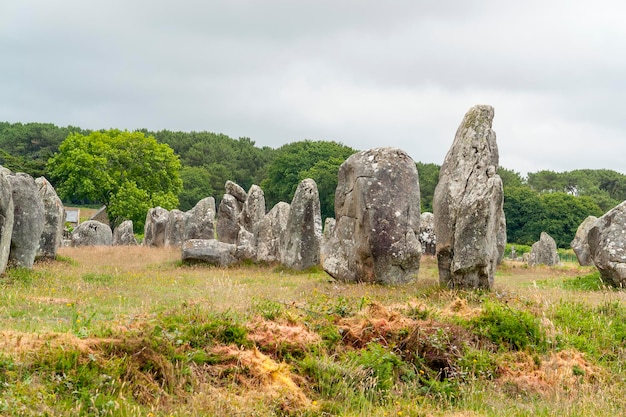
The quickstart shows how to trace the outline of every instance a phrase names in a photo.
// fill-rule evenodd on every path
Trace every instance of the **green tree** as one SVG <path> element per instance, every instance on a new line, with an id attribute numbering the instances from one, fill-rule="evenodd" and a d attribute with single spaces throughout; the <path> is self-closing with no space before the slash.
<path id="1" fill-rule="evenodd" d="M 603 212 L 601 208 L 588 196 L 577 197 L 566 193 L 558 192 L 552 193 L 542 194 L 540 198 L 542 210 L 541 212 L 542 216 L 541 220 L 542 230 L 551 235 L 555 240 L 558 246 L 562 248 L 569 248 L 571 242 L 575 236 L 578 227 L 586 217 L 591 215 L 596 216 L 601 216 Z"/>
<path id="2" fill-rule="evenodd" d="M 331 157 L 327 160 L 318 160 L 310 169 L 300 172 L 299 181 L 309 178 L 314 179 L 317 185 L 320 198 L 320 207 L 323 220 L 329 217 L 335 217 L 334 204 L 334 197 L 338 182 L 338 176 L 339 168 L 345 159 L 335 157 Z"/>
<path id="3" fill-rule="evenodd" d="M 168 145 L 158 143 L 155 139 L 140 132 L 110 130 L 93 132 L 86 136 L 78 133 L 72 133 L 62 142 L 57 153 L 48 161 L 47 169 L 60 197 L 65 201 L 98 203 L 106 205 L 111 224 L 115 225 L 123 219 L 132 219 L 136 231 L 142 230 L 147 208 L 158 206 L 171 209 L 178 205 L 178 195 L 183 187 L 179 173 L 181 168 L 180 161 Z"/>
<path id="4" fill-rule="evenodd" d="M 504 188 L 504 209 L 506 221 L 507 236 L 507 240 L 512 243 L 530 245 L 538 239 L 542 230 L 542 210 L 540 194 L 536 191 L 527 186 L 510 186 Z"/>
<path id="5" fill-rule="evenodd" d="M 421 212 L 433 212 L 432 203 L 435 189 L 438 183 L 439 177 L 440 166 L 433 163 L 427 163 L 417 162 L 416 165 L 419 176 Z"/>
<path id="6" fill-rule="evenodd" d="M 178 196 L 180 202 L 179 207 L 181 210 L 186 211 L 194 207 L 197 202 L 206 197 L 213 196 L 214 192 L 210 184 L 211 182 L 211 175 L 207 169 L 202 167 L 183 166 L 180 172 L 180 174 L 183 184 L 183 189 Z"/>

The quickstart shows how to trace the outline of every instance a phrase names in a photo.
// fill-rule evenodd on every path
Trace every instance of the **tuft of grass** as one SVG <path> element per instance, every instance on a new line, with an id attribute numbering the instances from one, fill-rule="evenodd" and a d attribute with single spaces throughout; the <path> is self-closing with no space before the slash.
<path id="1" fill-rule="evenodd" d="M 590 274 L 579 276 L 569 279 L 565 279 L 563 282 L 563 288 L 572 290 L 589 291 L 597 291 L 606 290 L 611 288 L 605 284 L 600 276 L 600 272 L 596 270 Z"/>

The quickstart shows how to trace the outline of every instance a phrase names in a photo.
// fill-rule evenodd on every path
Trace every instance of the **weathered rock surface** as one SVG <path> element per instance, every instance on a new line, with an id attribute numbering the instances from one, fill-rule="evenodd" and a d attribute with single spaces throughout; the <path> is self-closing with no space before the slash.
<path id="1" fill-rule="evenodd" d="M 174 209 L 169 211 L 167 224 L 165 226 L 165 231 L 164 246 L 176 246 L 181 247 L 185 240 L 185 232 L 186 214 L 178 209 Z"/>
<path id="2" fill-rule="evenodd" d="M 240 225 L 250 232 L 256 237 L 258 234 L 258 229 L 262 220 L 265 216 L 265 210 L 266 210 L 264 194 L 261 188 L 253 184 L 248 192 L 246 201 L 243 204 L 239 219 Z"/>
<path id="3" fill-rule="evenodd" d="M 94 220 L 88 220 L 78 225 L 73 231 L 71 235 L 71 246 L 75 247 L 86 246 L 108 246 L 112 244 L 112 232 L 110 226 Z"/>
<path id="4" fill-rule="evenodd" d="M 607 212 L 596 221 L 589 231 L 587 237 L 592 261 L 599 271 L 603 281 L 615 287 L 622 288 L 626 287 L 626 200 Z"/>
<path id="5" fill-rule="evenodd" d="M 45 217 L 44 204 L 35 181 L 30 175 L 23 173 L 17 173 L 6 176 L 11 185 L 14 208 L 14 220 L 9 258 L 9 265 L 20 267 L 32 268 L 39 246 L 41 236 L 44 229 Z"/>
<path id="6" fill-rule="evenodd" d="M 330 238 L 325 239 L 322 267 L 333 277 L 343 282 L 374 282 L 384 284 L 405 283 L 417 278 L 421 255 L 421 246 L 419 242 L 420 212 L 420 199 L 418 173 L 414 162 L 404 151 L 394 148 L 377 148 L 353 154 L 340 166 L 335 197 L 335 226 L 328 224 L 332 231 Z"/>
<path id="7" fill-rule="evenodd" d="M 237 240 L 237 250 L 236 257 L 240 260 L 257 260 L 257 255 L 256 240 L 253 234 L 245 229 L 242 225 L 240 229 Z"/>
<path id="8" fill-rule="evenodd" d="M 239 231 L 239 218 L 243 204 L 236 199 L 232 194 L 225 194 L 221 201 L 218 210 L 216 224 L 218 240 L 225 243 L 236 244 Z"/>
<path id="9" fill-rule="evenodd" d="M 206 197 L 198 202 L 192 209 L 186 212 L 185 229 L 185 240 L 194 239 L 215 239 L 215 214 L 216 216 L 215 199 L 212 197 Z"/>
<path id="10" fill-rule="evenodd" d="M 284 233 L 288 221 L 290 206 L 287 202 L 279 202 L 264 216 L 259 225 L 257 237 L 257 260 L 264 262 L 277 262 L 280 258 L 280 243 L 281 237 Z"/>
<path id="11" fill-rule="evenodd" d="M 40 237 L 38 255 L 39 257 L 55 259 L 57 249 L 61 246 L 63 238 L 63 232 L 65 221 L 65 210 L 62 202 L 55 190 L 45 177 L 38 177 L 35 181 L 44 206 L 44 228 Z"/>
<path id="12" fill-rule="evenodd" d="M 497 236 L 498 259 L 497 264 L 500 265 L 503 261 L 506 248 L 507 239 L 506 222 L 504 212 L 500 219 L 500 223 Z"/>
<path id="13" fill-rule="evenodd" d="M 320 264 L 320 245 L 322 234 L 322 228 L 319 195 L 316 183 L 311 179 L 305 179 L 299 183 L 290 206 L 288 219 L 281 243 L 280 255 L 281 263 L 289 268 L 300 270 Z"/>
<path id="14" fill-rule="evenodd" d="M 558 255 L 556 242 L 549 234 L 542 232 L 540 236 L 540 240 L 534 243 L 531 248 L 528 264 L 531 266 L 541 265 L 554 266 L 559 264 L 560 260 Z"/>
<path id="15" fill-rule="evenodd" d="M 245 191 L 242 187 L 235 183 L 229 180 L 225 183 L 225 186 L 226 194 L 229 194 L 235 197 L 239 202 L 243 204 L 246 200 L 247 199 L 247 195 Z"/>
<path id="16" fill-rule="evenodd" d="M 11 248 L 11 239 L 13 230 L 14 216 L 14 207 L 12 195 L 12 189 L 11 184 L 4 173 L 0 172 L 0 274 L 5 271 L 8 261 Z M 0 166 L 3 170 L 10 172 L 5 168 Z"/>
<path id="17" fill-rule="evenodd" d="M 126 220 L 116 227 L 113 232 L 112 239 L 112 244 L 118 246 L 134 246 L 139 245 L 135 237 L 133 229 L 133 222 L 130 220 Z"/>
<path id="18" fill-rule="evenodd" d="M 237 248 L 235 244 L 229 244 L 212 239 L 191 239 L 184 242 L 182 249 L 182 258 L 183 262 L 202 262 L 218 266 L 227 266 L 237 262 L 236 254 Z"/>
<path id="19" fill-rule="evenodd" d="M 588 240 L 588 235 L 589 231 L 595 224 L 598 218 L 594 216 L 589 216 L 579 225 L 575 236 L 570 245 L 576 255 L 580 265 L 583 266 L 589 266 L 593 265 Z"/>
<path id="20" fill-rule="evenodd" d="M 434 215 L 429 212 L 425 212 L 420 214 L 420 219 L 419 240 L 422 247 L 422 253 L 429 255 L 436 255 L 436 237 L 434 229 Z"/>
<path id="21" fill-rule="evenodd" d="M 488 289 L 492 287 L 497 263 L 504 249 L 499 246 L 498 232 L 504 215 L 503 208 L 503 190 L 501 178 L 496 174 L 499 158 L 495 132 L 491 128 L 495 110 L 490 106 L 475 106 L 467 112 L 456 133 L 455 139 L 440 169 L 439 181 L 434 194 L 433 205 L 440 283 L 450 288 L 481 288 Z"/>
<path id="22" fill-rule="evenodd" d="M 160 207 L 150 208 L 147 214 L 144 229 L 144 238 L 143 245 L 148 246 L 161 247 L 165 245 L 165 232 L 169 217 L 169 211 Z"/>

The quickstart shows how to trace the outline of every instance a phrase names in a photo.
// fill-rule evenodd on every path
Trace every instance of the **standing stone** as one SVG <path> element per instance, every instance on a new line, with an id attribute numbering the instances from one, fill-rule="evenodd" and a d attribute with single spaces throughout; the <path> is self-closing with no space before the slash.
<path id="1" fill-rule="evenodd" d="M 73 231 L 71 235 L 71 246 L 75 247 L 88 246 L 108 246 L 112 244 L 112 232 L 110 226 L 95 220 L 88 220 L 78 225 Z"/>
<path id="2" fill-rule="evenodd" d="M 218 240 L 225 243 L 235 244 L 237 242 L 237 238 L 239 231 L 239 216 L 241 212 L 242 203 L 237 200 L 232 194 L 225 194 L 222 199 L 219 206 L 217 216 L 217 226 L 216 224 Z"/>
<path id="3" fill-rule="evenodd" d="M 212 197 L 206 197 L 198 202 L 192 209 L 186 212 L 185 229 L 185 240 L 194 239 L 215 239 L 215 225 L 214 227 L 216 213 L 215 204 L 215 199 Z"/>
<path id="4" fill-rule="evenodd" d="M 250 232 L 256 237 L 258 233 L 258 228 L 266 213 L 264 193 L 260 187 L 256 185 L 252 185 L 247 195 L 248 196 L 245 202 L 244 202 L 240 216 L 240 225 Z"/>
<path id="5" fill-rule="evenodd" d="M 8 261 L 11 248 L 11 239 L 13 230 L 14 218 L 14 207 L 12 195 L 12 188 L 10 183 L 5 174 L 8 170 L 0 165 L 0 169 L 5 170 L 5 173 L 0 172 L 0 274 L 5 271 Z"/>
<path id="6" fill-rule="evenodd" d="M 301 270 L 320 264 L 320 244 L 322 232 L 321 213 L 318 189 L 314 179 L 305 179 L 299 183 L 290 206 L 289 215 L 281 244 L 281 263 L 289 268 Z"/>
<path id="7" fill-rule="evenodd" d="M 504 258 L 506 247 L 507 240 L 506 221 L 504 213 L 502 213 L 500 220 L 500 224 L 498 230 L 497 238 L 498 258 L 497 264 L 500 265 Z"/>
<path id="8" fill-rule="evenodd" d="M 225 186 L 226 194 L 229 194 L 235 197 L 239 202 L 243 204 L 247 199 L 247 195 L 245 191 L 242 187 L 235 183 L 229 180 L 225 183 Z"/>
<path id="9" fill-rule="evenodd" d="M 134 246 L 139 245 L 135 237 L 133 227 L 133 222 L 130 220 L 126 220 L 116 227 L 113 232 L 112 240 L 112 244 L 118 246 Z"/>
<path id="10" fill-rule="evenodd" d="M 257 260 L 264 262 L 277 262 L 280 258 L 280 240 L 285 231 L 289 215 L 290 205 L 285 202 L 279 202 L 265 215 L 261 221 L 258 229 L 257 242 Z"/>
<path id="11" fill-rule="evenodd" d="M 164 246 L 176 246 L 181 247 L 185 239 L 185 232 L 186 214 L 178 209 L 174 209 L 168 212 L 168 219 L 167 223 L 165 227 L 165 233 Z"/>
<path id="12" fill-rule="evenodd" d="M 436 236 L 434 230 L 434 215 L 429 212 L 425 212 L 420 215 L 420 219 L 419 240 L 422 247 L 422 253 L 428 255 L 436 255 Z"/>
<path id="13" fill-rule="evenodd" d="M 598 218 L 594 216 L 588 216 L 579 226 L 575 236 L 570 245 L 576 255 L 580 265 L 583 266 L 589 266 L 593 265 L 593 259 L 592 261 L 588 240 L 588 235 L 589 231 L 595 224 Z"/>
<path id="14" fill-rule="evenodd" d="M 333 277 L 343 282 L 374 282 L 384 284 L 396 284 L 409 282 L 417 277 L 421 256 L 421 246 L 419 242 L 420 212 L 420 198 L 418 174 L 415 163 L 404 151 L 394 148 L 377 148 L 353 154 L 340 166 L 335 197 L 335 227 L 328 223 L 330 238 L 325 239 L 322 267 Z"/>
<path id="15" fill-rule="evenodd" d="M 596 221 L 591 228 L 587 236 L 592 261 L 599 271 L 603 281 L 615 287 L 622 288 L 626 287 L 626 200 L 620 204 L 607 212 Z"/>
<path id="16" fill-rule="evenodd" d="M 437 254 L 440 283 L 450 288 L 492 288 L 497 263 L 503 248 L 498 236 L 504 214 L 503 209 L 503 188 L 501 179 L 496 173 L 499 158 L 495 132 L 491 128 L 495 110 L 490 106 L 475 106 L 468 111 L 458 129 L 453 143 L 445 158 L 440 170 L 439 182 L 435 190 L 433 205 L 435 220 L 435 234 L 437 238 Z"/>
<path id="17" fill-rule="evenodd" d="M 169 211 L 160 207 L 156 207 L 148 210 L 144 227 L 144 237 L 143 246 L 150 246 L 161 247 L 165 245 L 165 231 L 169 217 Z"/>
<path id="18" fill-rule="evenodd" d="M 17 173 L 6 177 L 11 184 L 12 190 L 12 196 L 14 207 L 14 221 L 9 258 L 9 265 L 20 267 L 32 268 L 39 246 L 41 236 L 44 229 L 45 221 L 45 213 L 44 204 L 35 181 L 30 175 L 23 173 Z"/>
<path id="19" fill-rule="evenodd" d="M 558 265 L 560 261 L 558 255 L 556 242 L 549 234 L 542 232 L 540 236 L 540 240 L 534 243 L 531 248 L 528 264 L 531 266 L 542 265 L 553 266 Z"/>
<path id="20" fill-rule="evenodd" d="M 40 238 L 38 256 L 45 258 L 49 258 L 54 259 L 56 255 L 58 247 L 62 244 L 65 219 L 65 210 L 61 200 L 52 186 L 45 177 L 40 177 L 34 180 L 37 185 L 39 193 L 44 205 L 44 228 Z"/>

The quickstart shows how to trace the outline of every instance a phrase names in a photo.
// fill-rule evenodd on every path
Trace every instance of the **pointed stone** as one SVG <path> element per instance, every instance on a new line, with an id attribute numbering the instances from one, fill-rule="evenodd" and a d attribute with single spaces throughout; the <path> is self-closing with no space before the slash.
<path id="1" fill-rule="evenodd" d="M 134 234 L 133 227 L 133 222 L 130 220 L 126 220 L 116 227 L 114 231 L 113 230 L 112 244 L 118 246 L 137 246 L 138 244 Z"/>
<path id="2" fill-rule="evenodd" d="M 39 193 L 44 205 L 44 228 L 40 238 L 38 256 L 45 258 L 54 259 L 58 249 L 62 244 L 65 219 L 65 211 L 63 203 L 50 183 L 45 177 L 40 177 L 34 180 L 37 185 Z"/>
<path id="3" fill-rule="evenodd" d="M 44 204 L 35 181 L 30 175 L 24 173 L 10 174 L 6 177 L 11 184 L 14 209 L 14 222 L 11 241 L 11 248 L 9 256 L 9 264 L 18 267 L 32 268 L 39 246 L 41 236 L 44 229 L 45 219 Z"/>

